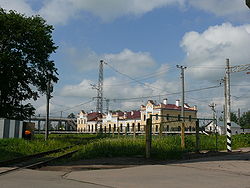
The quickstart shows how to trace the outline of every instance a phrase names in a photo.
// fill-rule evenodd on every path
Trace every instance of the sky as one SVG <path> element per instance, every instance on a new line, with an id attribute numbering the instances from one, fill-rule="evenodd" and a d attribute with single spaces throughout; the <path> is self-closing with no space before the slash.
<path id="1" fill-rule="evenodd" d="M 109 110 L 139 110 L 141 105 L 145 105 L 148 100 L 154 100 L 158 103 L 167 98 L 169 103 L 174 104 L 176 99 L 181 99 L 181 89 L 180 70 L 175 65 L 185 65 L 185 102 L 191 106 L 198 105 L 198 117 L 212 117 L 212 111 L 208 105 L 215 102 L 218 117 L 222 115 L 224 100 L 224 88 L 222 80 L 225 74 L 225 62 L 228 57 L 232 66 L 250 64 L 249 46 L 250 42 L 250 10 L 245 4 L 245 0 L 127 0 L 0 0 L 0 7 L 9 10 L 14 10 L 27 16 L 40 15 L 50 24 L 54 26 L 53 39 L 58 48 L 56 52 L 49 58 L 55 62 L 59 75 L 59 82 L 54 85 L 53 97 L 50 102 L 50 116 L 59 116 L 61 112 L 65 116 L 72 112 L 76 114 L 81 110 L 89 112 L 96 109 L 96 101 L 97 91 L 90 86 L 98 83 L 98 69 L 100 60 L 104 60 L 108 64 L 104 64 L 104 98 L 109 100 Z M 232 111 L 236 112 L 239 107 L 242 112 L 250 110 L 250 85 L 249 81 L 250 75 L 245 72 L 231 73 L 231 97 Z M 45 115 L 46 99 L 43 94 L 37 101 L 31 101 L 36 108 L 36 114 Z M 104 112 L 107 106 L 104 101 Z"/>

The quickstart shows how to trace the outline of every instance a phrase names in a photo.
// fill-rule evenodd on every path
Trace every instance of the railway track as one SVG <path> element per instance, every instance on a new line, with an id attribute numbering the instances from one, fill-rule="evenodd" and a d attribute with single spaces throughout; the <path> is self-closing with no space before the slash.
<path id="1" fill-rule="evenodd" d="M 70 146 L 58 149 L 40 153 L 35 154 L 18 158 L 13 159 L 5 161 L 0 162 L 0 167 L 6 167 L 9 169 L 1 171 L 0 172 L 0 176 L 16 171 L 23 169 L 34 169 L 39 168 L 43 166 L 45 166 L 49 163 L 53 161 L 56 161 L 62 158 L 66 158 L 69 157 L 78 151 L 79 149 L 72 150 L 73 147 L 76 146 L 75 144 L 74 146 Z M 52 154 L 55 155 L 55 154 L 58 156 L 52 156 Z"/>

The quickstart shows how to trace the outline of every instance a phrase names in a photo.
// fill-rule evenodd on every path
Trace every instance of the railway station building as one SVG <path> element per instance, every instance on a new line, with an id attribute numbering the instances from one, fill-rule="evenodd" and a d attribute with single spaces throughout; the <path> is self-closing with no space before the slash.
<path id="1" fill-rule="evenodd" d="M 146 119 L 152 115 L 152 132 L 156 134 L 163 132 L 180 131 L 181 127 L 181 110 L 180 101 L 176 100 L 175 104 L 168 104 L 168 100 L 164 99 L 162 103 L 158 104 L 152 100 L 148 100 L 146 105 L 141 105 L 140 110 L 134 110 L 127 112 L 118 111 L 116 112 L 109 112 L 106 114 L 102 114 L 95 112 L 86 113 L 83 111 L 80 112 L 77 117 L 77 132 L 96 133 L 100 131 L 107 133 L 131 133 L 135 132 L 138 134 L 145 132 Z M 195 129 L 195 118 L 197 118 L 197 106 L 190 107 L 187 103 L 184 106 L 185 127 L 186 131 L 191 131 Z"/>

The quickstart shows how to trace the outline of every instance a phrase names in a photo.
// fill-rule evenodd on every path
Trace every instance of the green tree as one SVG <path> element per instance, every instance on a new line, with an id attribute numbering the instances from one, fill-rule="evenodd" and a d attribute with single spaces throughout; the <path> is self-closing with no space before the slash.
<path id="1" fill-rule="evenodd" d="M 250 111 L 246 112 L 244 112 L 241 117 L 240 119 L 240 123 L 241 127 L 246 128 L 250 128 Z"/>
<path id="2" fill-rule="evenodd" d="M 26 104 L 22 104 L 31 99 L 36 100 L 40 94 L 44 94 L 46 91 L 46 84 L 48 81 L 56 83 L 58 80 L 57 75 L 57 70 L 54 63 L 50 58 L 50 56 L 57 48 L 52 39 L 52 34 L 53 28 L 51 25 L 47 25 L 44 19 L 39 16 L 26 17 L 25 15 L 19 14 L 13 11 L 7 12 L 0 8 L 0 117 L 19 119 L 23 119 L 27 118 L 34 113 L 34 108 L 30 103 Z"/>
<path id="3" fill-rule="evenodd" d="M 236 114 L 237 113 L 231 112 L 230 117 L 231 117 L 231 121 L 237 123 L 238 123 L 238 118 Z"/>
<path id="4" fill-rule="evenodd" d="M 76 118 L 75 114 L 73 113 L 71 113 L 66 117 L 74 119 L 75 118 Z"/>

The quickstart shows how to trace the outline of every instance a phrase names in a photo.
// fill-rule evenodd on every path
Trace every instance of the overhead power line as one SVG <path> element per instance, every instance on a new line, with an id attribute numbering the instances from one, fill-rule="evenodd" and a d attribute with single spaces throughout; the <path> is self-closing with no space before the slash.
<path id="1" fill-rule="evenodd" d="M 106 62 L 104 63 L 107 65 L 116 72 L 134 81 L 151 89 L 153 88 L 161 91 L 165 91 L 163 89 L 155 87 L 146 83 L 139 81 L 130 76 L 126 74 L 121 72 Z"/>
<path id="2" fill-rule="evenodd" d="M 145 74 L 147 75 L 142 75 L 141 77 L 135 78 L 133 78 L 137 81 L 141 81 L 153 78 L 155 78 L 165 73 L 174 68 L 176 67 L 171 67 L 165 70 L 158 71 L 153 73 Z M 114 84 L 104 84 L 104 86 L 124 86 L 124 84 L 127 84 L 135 82 L 133 79 L 132 81 L 122 82 Z"/>
<path id="3" fill-rule="evenodd" d="M 130 100 L 144 99 L 147 98 L 153 98 L 157 97 L 162 96 L 181 94 L 181 92 L 175 92 L 173 93 L 169 93 L 157 95 L 145 96 L 138 97 L 124 98 L 110 99 L 110 101 L 115 101 Z M 223 86 L 219 85 L 216 85 L 216 86 L 207 87 L 203 88 L 188 90 L 185 91 L 185 93 L 189 93 L 192 92 L 205 90 L 218 88 Z"/>
<path id="4" fill-rule="evenodd" d="M 63 112 L 76 108 L 80 106 L 85 105 L 93 101 L 93 99 L 90 99 L 92 100 L 82 103 L 81 103 L 77 105 L 64 109 L 59 111 L 49 113 L 51 114 L 60 113 L 58 112 Z"/>

